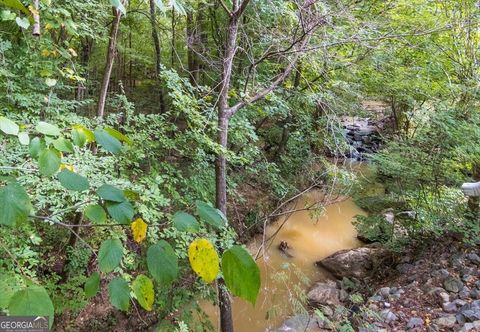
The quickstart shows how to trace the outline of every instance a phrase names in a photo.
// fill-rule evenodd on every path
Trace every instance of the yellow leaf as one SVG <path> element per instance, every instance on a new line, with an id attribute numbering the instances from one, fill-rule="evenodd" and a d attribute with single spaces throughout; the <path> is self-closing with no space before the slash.
<path id="1" fill-rule="evenodd" d="M 219 260 L 218 255 L 214 247 L 210 241 L 201 237 L 200 239 L 195 240 L 189 245 L 188 253 L 190 264 L 194 272 L 202 278 L 205 283 L 210 283 L 215 279 L 219 272 Z"/>
<path id="2" fill-rule="evenodd" d="M 62 163 L 60 166 L 60 170 L 66 169 L 72 172 L 75 172 L 74 167 L 74 166 L 70 164 L 66 164 Z"/>
<path id="3" fill-rule="evenodd" d="M 142 218 L 137 218 L 131 225 L 131 229 L 133 234 L 134 240 L 138 243 L 142 242 L 146 237 L 146 234 L 148 226 L 143 220 Z"/>

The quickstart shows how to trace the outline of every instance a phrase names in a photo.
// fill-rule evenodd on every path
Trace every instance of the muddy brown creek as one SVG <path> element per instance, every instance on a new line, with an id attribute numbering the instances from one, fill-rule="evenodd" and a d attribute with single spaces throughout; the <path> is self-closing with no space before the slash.
<path id="1" fill-rule="evenodd" d="M 302 310 L 301 298 L 313 283 L 326 278 L 327 273 L 315 266 L 315 262 L 339 250 L 356 247 L 361 244 L 356 238 L 356 232 L 352 224 L 355 215 L 365 214 L 360 208 L 355 205 L 352 199 L 347 199 L 327 205 L 321 213 L 301 210 L 315 200 L 320 200 L 322 195 L 318 192 L 304 195 L 294 203 L 292 210 L 300 210 L 280 218 L 267 226 L 265 235 L 267 239 L 274 235 L 269 246 L 261 247 L 264 237 L 261 233 L 247 245 L 253 256 L 260 252 L 260 257 L 256 260 L 261 272 L 262 287 L 255 306 L 238 298 L 233 298 L 233 319 L 236 332 L 252 332 L 275 331 L 289 316 Z M 218 307 L 203 302 L 202 307 L 210 318 L 217 331 L 219 331 Z M 279 250 L 280 241 L 285 241 L 289 248 L 285 253 Z"/>

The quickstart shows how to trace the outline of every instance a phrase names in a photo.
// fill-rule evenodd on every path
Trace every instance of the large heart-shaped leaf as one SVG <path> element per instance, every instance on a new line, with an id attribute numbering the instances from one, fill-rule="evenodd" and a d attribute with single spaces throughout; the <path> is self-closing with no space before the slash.
<path id="1" fill-rule="evenodd" d="M 106 220 L 106 213 L 102 206 L 101 206 L 97 204 L 93 204 L 88 206 L 87 206 L 84 211 L 84 215 L 92 222 L 97 224 L 101 224 L 105 222 Z"/>
<path id="2" fill-rule="evenodd" d="M 122 224 L 128 224 L 132 221 L 134 214 L 134 209 L 132 205 L 129 201 L 124 201 L 119 203 L 107 201 L 106 206 L 108 213 L 117 223 Z"/>
<path id="3" fill-rule="evenodd" d="M 119 140 L 112 136 L 104 130 L 95 130 L 94 134 L 97 142 L 98 143 L 106 150 L 114 154 L 119 154 L 117 153 L 121 152 L 122 146 L 121 142 Z"/>
<path id="4" fill-rule="evenodd" d="M 123 256 L 123 245 L 119 239 L 110 239 L 103 241 L 100 247 L 98 256 L 100 271 L 104 273 L 108 273 L 112 271 L 117 267 L 118 267 L 120 263 Z"/>
<path id="5" fill-rule="evenodd" d="M 15 226 L 20 223 L 26 221 L 32 209 L 31 201 L 27 193 L 23 187 L 16 183 L 10 183 L 5 186 L 0 188 L 0 225 Z"/>
<path id="6" fill-rule="evenodd" d="M 196 206 L 197 212 L 201 219 L 212 226 L 218 229 L 225 227 L 227 223 L 225 218 L 223 214 L 217 209 L 204 202 L 200 201 L 196 201 Z"/>
<path id="7" fill-rule="evenodd" d="M 222 256 L 222 270 L 226 286 L 232 294 L 240 297 L 254 304 L 255 304 L 260 287 L 261 280 L 259 268 L 247 250 L 237 245 L 224 252 Z"/>
<path id="8" fill-rule="evenodd" d="M 8 135 L 18 135 L 19 131 L 19 126 L 15 123 L 9 119 L 4 117 L 0 117 L 0 131 L 1 131 Z"/>
<path id="9" fill-rule="evenodd" d="M 178 272 L 178 260 L 176 255 L 173 249 L 168 242 L 161 240 L 157 244 L 151 245 L 147 251 L 147 266 L 150 273 L 153 277 L 160 285 L 164 286 L 168 286 L 177 278 Z"/>
<path id="10" fill-rule="evenodd" d="M 36 129 L 38 132 L 48 136 L 59 136 L 61 133 L 60 129 L 56 126 L 46 122 L 41 121 L 37 124 Z"/>
<path id="11" fill-rule="evenodd" d="M 66 169 L 64 169 L 57 175 L 58 179 L 62 185 L 64 187 L 69 190 L 76 191 L 84 191 L 89 189 L 89 181 L 84 177 L 76 173 L 70 171 Z"/>
<path id="12" fill-rule="evenodd" d="M 128 284 L 124 279 L 120 277 L 115 277 L 117 278 L 112 279 L 108 286 L 109 299 L 112 305 L 116 308 L 120 310 L 127 311 L 130 305 L 130 290 Z"/>
<path id="13" fill-rule="evenodd" d="M 105 184 L 100 187 L 96 191 L 99 196 L 103 199 L 107 201 L 120 202 L 122 202 L 126 200 L 126 198 L 122 190 L 119 189 L 113 186 L 108 184 Z"/>
<path id="14" fill-rule="evenodd" d="M 100 275 L 98 272 L 94 272 L 87 280 L 84 286 L 84 289 L 85 295 L 88 299 L 94 297 L 98 292 L 100 288 Z"/>
<path id="15" fill-rule="evenodd" d="M 51 148 L 46 148 L 40 152 L 38 162 L 40 174 L 47 177 L 55 174 L 58 170 L 61 164 L 61 156 L 59 151 L 55 149 Z"/>
<path id="16" fill-rule="evenodd" d="M 193 233 L 198 231 L 200 227 L 200 226 L 197 220 L 191 215 L 187 213 L 183 212 L 177 212 L 173 217 L 173 223 L 174 227 L 181 231 L 187 232 L 191 232 Z"/>
<path id="17" fill-rule="evenodd" d="M 13 316 L 49 316 L 49 327 L 53 326 L 54 314 L 54 306 L 46 290 L 42 287 L 33 285 L 19 291 L 14 294 L 10 300 L 8 308 L 9 314 Z"/>

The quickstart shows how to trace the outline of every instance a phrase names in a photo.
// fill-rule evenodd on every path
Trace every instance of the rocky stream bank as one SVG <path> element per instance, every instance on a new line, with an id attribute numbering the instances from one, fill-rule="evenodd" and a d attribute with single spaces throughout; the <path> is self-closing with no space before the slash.
<path id="1" fill-rule="evenodd" d="M 480 244 L 468 246 L 462 245 L 452 237 L 443 237 L 408 252 L 394 252 L 375 244 L 349 250 L 342 250 L 318 262 L 318 267 L 331 272 L 331 280 L 319 282 L 310 289 L 307 296 L 311 314 L 298 315 L 286 320 L 277 332 L 357 331 L 361 332 L 374 331 L 427 331 L 431 332 L 450 331 L 480 331 Z"/>

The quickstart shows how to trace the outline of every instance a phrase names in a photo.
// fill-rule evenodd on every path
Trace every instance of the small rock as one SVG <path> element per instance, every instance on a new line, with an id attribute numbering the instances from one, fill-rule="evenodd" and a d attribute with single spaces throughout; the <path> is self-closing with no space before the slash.
<path id="1" fill-rule="evenodd" d="M 465 300 L 469 298 L 470 296 L 470 289 L 468 287 L 464 286 L 458 294 L 459 298 Z"/>
<path id="2" fill-rule="evenodd" d="M 433 277 L 438 277 L 442 279 L 443 279 L 449 276 L 451 274 L 445 269 L 439 269 L 441 270 L 434 271 L 432 274 Z"/>
<path id="3" fill-rule="evenodd" d="M 463 277 L 467 276 L 472 275 L 473 271 L 473 269 L 469 267 L 465 267 L 460 270 L 460 275 Z"/>
<path id="4" fill-rule="evenodd" d="M 385 299 L 387 299 L 389 297 L 390 293 L 390 287 L 384 287 L 379 290 L 379 294 Z"/>
<path id="5" fill-rule="evenodd" d="M 453 277 L 448 277 L 444 280 L 443 284 L 444 288 L 448 291 L 455 293 L 461 292 L 459 291 L 462 290 L 463 286 L 463 285 L 462 281 L 457 278 Z"/>
<path id="6" fill-rule="evenodd" d="M 470 323 L 466 323 L 459 332 L 477 331 L 479 331 L 480 329 L 480 320 Z"/>
<path id="7" fill-rule="evenodd" d="M 460 308 L 460 314 L 464 317 L 467 322 L 473 322 L 477 320 L 480 320 L 480 300 L 477 300 L 473 302 L 465 305 Z"/>
<path id="8" fill-rule="evenodd" d="M 476 300 L 480 299 L 480 290 L 476 289 L 475 289 L 470 292 L 470 297 L 475 300 Z"/>
<path id="9" fill-rule="evenodd" d="M 334 312 L 329 306 L 323 306 L 321 309 L 322 313 L 326 316 L 329 317 L 333 316 Z"/>
<path id="10" fill-rule="evenodd" d="M 467 257 L 470 261 L 476 265 L 480 265 L 480 256 L 475 253 L 471 253 L 467 255 Z"/>
<path id="11" fill-rule="evenodd" d="M 349 296 L 348 292 L 347 292 L 343 289 L 341 289 L 339 294 L 339 298 L 341 302 L 343 302 L 347 300 L 348 300 Z"/>
<path id="12" fill-rule="evenodd" d="M 383 312 L 382 310 L 382 316 L 387 324 L 394 321 L 398 320 L 398 318 L 392 311 L 388 310 L 384 310 Z"/>
<path id="13" fill-rule="evenodd" d="M 457 311 L 457 307 L 455 303 L 453 302 L 445 302 L 447 303 L 443 303 L 442 306 L 443 311 L 447 313 L 453 313 Z"/>
<path id="14" fill-rule="evenodd" d="M 452 266 L 459 268 L 462 268 L 465 262 L 464 261 L 464 257 L 463 253 L 457 253 L 452 256 L 451 261 Z"/>
<path id="15" fill-rule="evenodd" d="M 407 324 L 407 329 L 419 328 L 423 327 L 424 323 L 423 319 L 422 319 L 418 317 L 411 317 Z"/>
<path id="16" fill-rule="evenodd" d="M 384 308 L 390 308 L 391 306 L 392 305 L 388 302 L 384 302 L 383 304 Z"/>
<path id="17" fill-rule="evenodd" d="M 455 315 L 449 315 L 447 316 L 441 317 L 434 320 L 435 324 L 439 326 L 440 327 L 453 327 L 455 324 L 457 319 L 456 319 Z"/>
<path id="18" fill-rule="evenodd" d="M 407 263 L 401 263 L 403 264 L 399 264 L 396 266 L 396 270 L 400 273 L 402 274 L 406 274 L 408 273 L 414 269 L 414 265 Z"/>
<path id="19" fill-rule="evenodd" d="M 341 291 L 337 287 L 336 283 L 330 280 L 326 282 L 320 282 L 313 286 L 307 294 L 307 298 L 309 303 L 314 306 L 323 305 L 339 305 L 340 303 L 339 296 Z"/>
<path id="20" fill-rule="evenodd" d="M 439 300 L 440 304 L 448 302 L 450 302 L 450 295 L 447 293 L 443 291 L 444 292 L 440 292 L 436 293 L 437 297 Z"/>
<path id="21" fill-rule="evenodd" d="M 463 300 L 459 299 L 457 299 L 453 301 L 457 307 L 461 307 L 465 305 L 466 303 L 467 305 L 467 302 Z"/>

